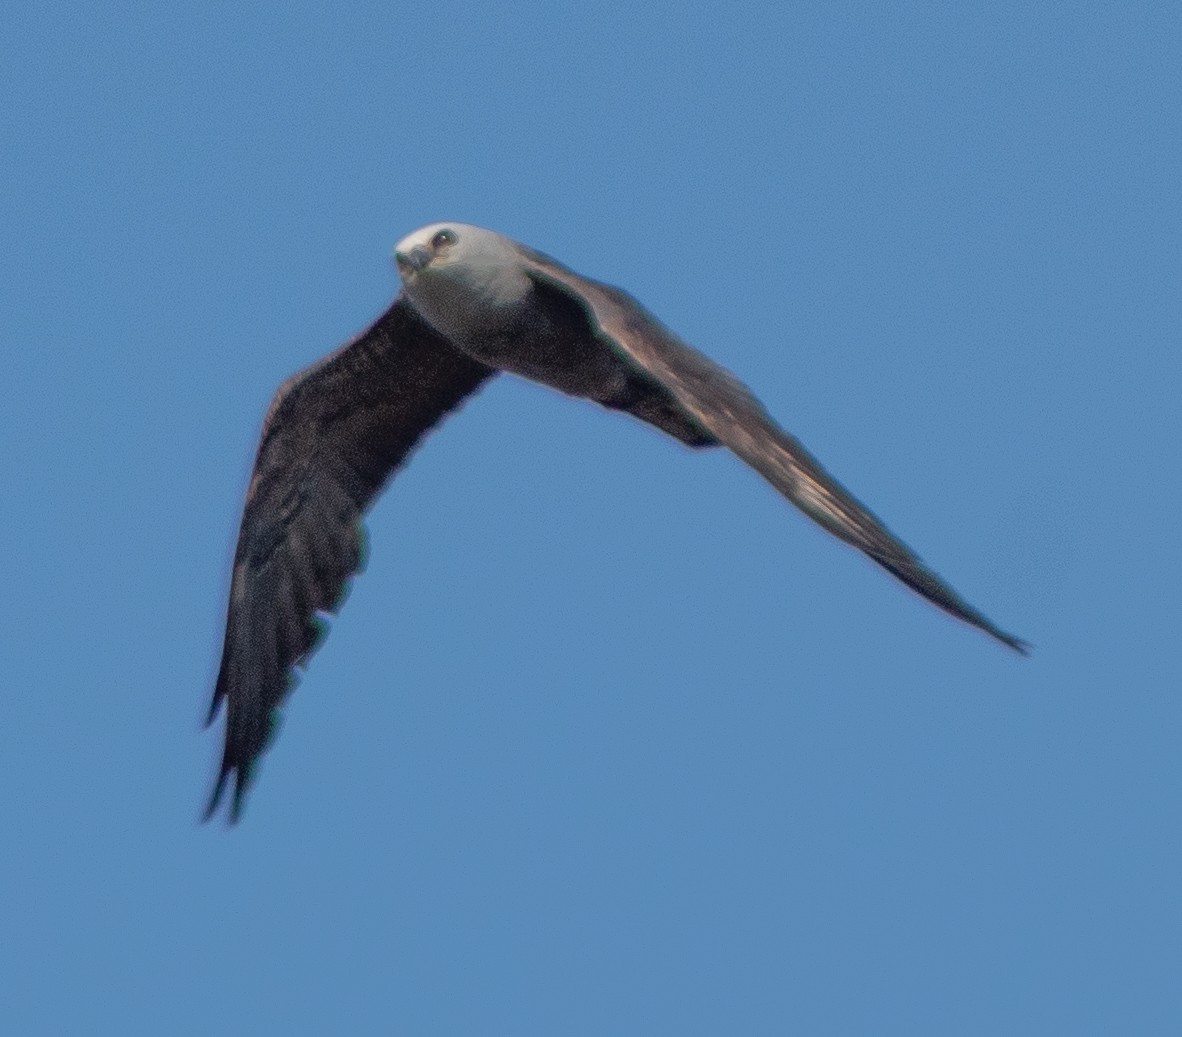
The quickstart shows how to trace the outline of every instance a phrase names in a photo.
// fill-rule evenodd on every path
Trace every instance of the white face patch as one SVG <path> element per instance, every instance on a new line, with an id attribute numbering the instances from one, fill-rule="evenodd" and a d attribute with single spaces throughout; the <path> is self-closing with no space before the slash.
<path id="1" fill-rule="evenodd" d="M 497 309 L 514 305 L 527 295 L 531 285 L 512 241 L 493 231 L 468 224 L 453 222 L 438 222 L 418 229 L 397 242 L 396 252 L 408 255 L 416 248 L 425 249 L 431 256 L 430 261 L 418 271 L 400 271 L 406 292 L 416 309 L 433 325 L 450 338 L 461 340 L 477 335 L 497 321 Z M 437 236 L 446 229 L 455 239 L 449 244 L 432 245 Z"/>

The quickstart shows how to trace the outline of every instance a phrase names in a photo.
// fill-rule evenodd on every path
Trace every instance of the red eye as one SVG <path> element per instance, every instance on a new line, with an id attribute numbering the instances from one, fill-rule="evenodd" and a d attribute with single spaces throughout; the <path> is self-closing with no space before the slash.
<path id="1" fill-rule="evenodd" d="M 458 240 L 456 235 L 451 229 L 444 229 L 436 233 L 431 240 L 431 245 L 433 249 L 440 249 L 454 244 Z"/>

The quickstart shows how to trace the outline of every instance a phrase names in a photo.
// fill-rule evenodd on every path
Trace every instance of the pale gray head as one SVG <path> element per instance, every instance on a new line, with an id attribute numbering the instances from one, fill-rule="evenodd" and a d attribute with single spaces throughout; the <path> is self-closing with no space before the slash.
<path id="1" fill-rule="evenodd" d="M 529 292 L 531 284 L 513 241 L 493 231 L 464 223 L 443 222 L 426 225 L 398 241 L 394 255 L 406 293 L 414 307 L 433 325 L 450 338 L 462 340 L 483 333 L 502 316 L 496 311 L 511 308 Z"/>

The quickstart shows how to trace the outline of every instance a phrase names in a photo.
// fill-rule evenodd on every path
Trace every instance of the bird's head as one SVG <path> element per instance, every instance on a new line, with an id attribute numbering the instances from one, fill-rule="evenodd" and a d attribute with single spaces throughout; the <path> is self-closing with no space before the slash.
<path id="1" fill-rule="evenodd" d="M 414 306 L 436 328 L 452 338 L 462 338 L 496 322 L 496 310 L 519 302 L 529 290 L 530 283 L 514 243 L 496 232 L 465 223 L 441 222 L 420 228 L 400 240 L 394 250 L 394 258 L 407 295 Z"/>

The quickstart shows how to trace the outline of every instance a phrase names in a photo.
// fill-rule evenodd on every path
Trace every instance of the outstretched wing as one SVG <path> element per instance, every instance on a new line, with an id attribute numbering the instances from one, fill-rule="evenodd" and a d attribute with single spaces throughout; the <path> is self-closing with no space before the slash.
<path id="1" fill-rule="evenodd" d="M 494 372 L 457 350 L 422 320 L 401 296 L 372 326 L 335 352 L 285 381 L 278 389 L 267 414 L 247 494 L 234 561 L 223 653 L 207 724 L 226 702 L 225 742 L 220 771 L 204 816 L 211 817 L 233 775 L 232 819 L 237 819 L 255 762 L 266 746 L 280 704 L 295 682 L 293 667 L 304 665 L 325 629 L 318 614 L 337 611 L 350 578 L 364 563 L 361 515 L 422 436 Z"/>
<path id="2" fill-rule="evenodd" d="M 801 443 L 778 426 L 755 397 L 732 374 L 677 338 L 631 296 L 619 289 L 580 276 L 544 254 L 518 244 L 532 277 L 560 288 L 577 300 L 617 351 L 667 388 L 697 421 L 772 484 L 783 495 L 828 531 L 860 550 L 928 600 L 958 618 L 981 629 L 1024 655 L 1029 649 L 1023 641 L 1003 631 L 965 601 L 826 471 Z"/>

